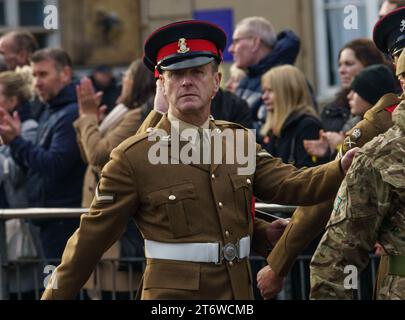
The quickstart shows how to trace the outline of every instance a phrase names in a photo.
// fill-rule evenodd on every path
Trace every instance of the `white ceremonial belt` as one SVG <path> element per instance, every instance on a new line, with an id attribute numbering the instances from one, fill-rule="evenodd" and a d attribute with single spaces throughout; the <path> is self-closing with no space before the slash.
<path id="1" fill-rule="evenodd" d="M 157 259 L 175 260 L 193 262 L 203 262 L 220 264 L 224 258 L 227 261 L 232 261 L 236 259 L 240 260 L 249 256 L 250 250 L 250 237 L 246 236 L 235 243 L 228 243 L 222 246 L 221 242 L 205 243 L 164 243 L 145 239 L 145 254 L 146 258 Z"/>

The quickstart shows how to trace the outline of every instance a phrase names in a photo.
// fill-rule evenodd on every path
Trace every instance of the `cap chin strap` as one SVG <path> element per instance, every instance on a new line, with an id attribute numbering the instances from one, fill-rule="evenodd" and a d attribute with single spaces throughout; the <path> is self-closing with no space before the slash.
<path id="1" fill-rule="evenodd" d="M 405 35 L 402 35 L 396 39 L 396 41 L 397 45 L 395 46 L 394 47 L 391 55 L 394 56 L 399 53 L 401 52 L 405 45 Z"/>

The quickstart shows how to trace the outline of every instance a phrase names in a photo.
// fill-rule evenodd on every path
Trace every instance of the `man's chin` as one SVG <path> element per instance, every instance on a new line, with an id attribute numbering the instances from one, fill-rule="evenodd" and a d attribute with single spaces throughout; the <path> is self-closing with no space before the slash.
<path id="1" fill-rule="evenodd" d="M 39 100 L 43 103 L 47 103 L 49 101 L 49 97 L 45 96 L 47 95 L 42 95 L 38 93 L 37 93 Z"/>
<path id="2" fill-rule="evenodd" d="M 188 104 L 183 104 L 179 106 L 178 105 L 178 110 L 183 113 L 191 113 L 202 112 L 200 111 L 204 108 L 200 105 L 199 105 L 192 103 L 186 103 Z"/>

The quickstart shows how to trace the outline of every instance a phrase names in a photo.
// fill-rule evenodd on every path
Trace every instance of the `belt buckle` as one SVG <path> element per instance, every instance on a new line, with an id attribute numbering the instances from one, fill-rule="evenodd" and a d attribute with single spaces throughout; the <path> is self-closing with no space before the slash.
<path id="1" fill-rule="evenodd" d="M 226 261 L 230 262 L 236 259 L 236 258 L 239 259 L 239 253 L 238 255 L 239 249 L 239 245 L 238 244 L 228 243 L 226 245 L 222 247 L 222 253 L 223 257 Z"/>

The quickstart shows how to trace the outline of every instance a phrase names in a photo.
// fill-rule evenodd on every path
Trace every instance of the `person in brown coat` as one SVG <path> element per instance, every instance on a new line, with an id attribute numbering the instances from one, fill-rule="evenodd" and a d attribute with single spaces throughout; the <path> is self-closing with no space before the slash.
<path id="1" fill-rule="evenodd" d="M 252 141 L 250 131 L 236 124 L 210 119 L 210 103 L 219 87 L 221 76 L 218 70 L 226 40 L 225 32 L 214 24 L 193 20 L 173 23 L 157 30 L 146 40 L 144 62 L 149 69 L 156 72 L 162 82 L 164 95 L 170 108 L 154 128 L 147 128 L 145 133 L 129 138 L 112 151 L 110 160 L 103 169 L 89 213 L 81 217 L 80 227 L 68 241 L 61 263 L 54 272 L 41 299 L 72 299 L 83 285 L 103 253 L 118 239 L 130 218 L 134 218 L 145 240 L 146 267 L 143 277 L 141 299 L 253 299 L 248 257 L 251 248 L 266 257 L 270 245 L 274 245 L 285 223 L 279 220 L 269 223 L 252 216 L 251 205 L 253 190 L 257 196 L 269 202 L 308 205 L 333 197 L 356 152 L 349 152 L 343 158 L 322 166 L 308 169 L 298 169 L 273 157 Z M 251 167 L 249 161 L 223 162 L 238 151 L 218 147 L 215 138 L 224 131 L 239 136 L 236 145 L 247 147 L 256 164 Z M 189 162 L 188 150 L 203 150 Z M 206 156 L 211 150 L 214 161 Z M 178 141 L 179 137 L 191 138 Z"/>
<path id="2" fill-rule="evenodd" d="M 88 165 L 84 180 L 82 206 L 86 208 L 91 205 L 103 166 L 108 162 L 111 151 L 123 141 L 136 133 L 141 124 L 142 106 L 155 95 L 155 81 L 153 76 L 143 64 L 141 59 L 137 59 L 129 67 L 124 76 L 122 92 L 119 99 L 120 103 L 100 122 L 100 112 L 104 107 L 98 108 L 100 93 L 95 93 L 90 81 L 87 77 L 83 79 L 77 89 L 80 118 L 73 123 L 76 130 L 78 142 L 83 159 Z M 126 272 L 128 265 L 122 266 L 117 270 L 113 270 L 115 265 L 109 261 L 104 261 L 99 264 L 96 271 L 85 285 L 89 295 L 93 298 L 108 297 L 107 292 L 117 291 L 122 292 L 136 291 L 141 277 L 141 272 Z M 133 247 L 140 242 L 140 235 L 131 221 L 129 226 L 120 241 L 116 242 L 103 256 L 104 259 L 112 259 L 127 258 L 120 253 L 127 252 L 127 247 Z M 143 253 L 140 245 L 138 256 L 142 257 Z M 128 296 L 123 293 L 117 296 Z M 117 273 L 113 280 L 113 272 Z M 137 237 L 138 241 L 130 240 Z M 141 269 L 139 267 L 132 270 Z"/>

